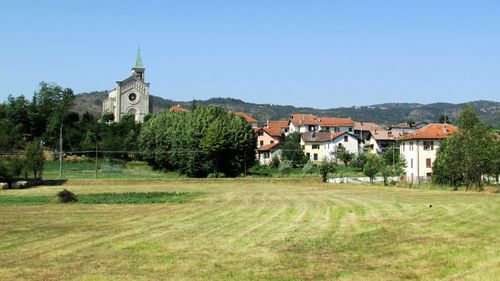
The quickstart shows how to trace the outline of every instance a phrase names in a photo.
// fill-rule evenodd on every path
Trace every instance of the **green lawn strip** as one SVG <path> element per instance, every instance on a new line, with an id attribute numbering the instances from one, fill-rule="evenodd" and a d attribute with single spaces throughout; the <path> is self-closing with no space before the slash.
<path id="1" fill-rule="evenodd" d="M 128 192 L 124 193 L 97 193 L 77 195 L 78 201 L 74 203 L 83 204 L 140 204 L 163 203 L 185 203 L 190 201 L 201 194 L 200 192 Z M 11 204 L 18 205 L 63 204 L 54 200 L 55 196 L 0 196 L 0 205 L 9 205 Z"/>

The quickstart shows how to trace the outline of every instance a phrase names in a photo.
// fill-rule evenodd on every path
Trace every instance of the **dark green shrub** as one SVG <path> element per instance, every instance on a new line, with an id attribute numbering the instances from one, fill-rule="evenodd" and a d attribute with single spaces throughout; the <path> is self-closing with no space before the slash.
<path id="1" fill-rule="evenodd" d="M 72 192 L 65 189 L 63 189 L 63 190 L 57 193 L 57 201 L 60 202 L 65 203 L 76 202 L 78 201 L 77 198 L 76 194 L 72 193 Z"/>

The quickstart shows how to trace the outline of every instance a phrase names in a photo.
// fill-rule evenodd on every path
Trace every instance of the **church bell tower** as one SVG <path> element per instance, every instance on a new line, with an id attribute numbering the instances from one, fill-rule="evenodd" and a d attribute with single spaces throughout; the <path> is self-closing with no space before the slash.
<path id="1" fill-rule="evenodd" d="M 113 113 L 114 119 L 115 122 L 119 122 L 123 115 L 129 114 L 134 116 L 135 121 L 139 122 L 143 122 L 145 116 L 150 112 L 149 101 L 149 83 L 145 83 L 145 68 L 143 64 L 140 50 L 138 48 L 135 63 L 131 70 L 132 72 L 130 76 L 124 80 L 120 81 L 116 81 L 116 88 L 108 93 L 108 99 L 103 101 L 103 113 L 109 112 Z"/>
<path id="2" fill-rule="evenodd" d="M 136 57 L 136 61 L 134 67 L 130 70 L 132 70 L 132 75 L 133 75 L 144 82 L 144 75 L 145 69 L 143 65 L 142 59 L 141 57 L 140 48 L 138 48 Z"/>

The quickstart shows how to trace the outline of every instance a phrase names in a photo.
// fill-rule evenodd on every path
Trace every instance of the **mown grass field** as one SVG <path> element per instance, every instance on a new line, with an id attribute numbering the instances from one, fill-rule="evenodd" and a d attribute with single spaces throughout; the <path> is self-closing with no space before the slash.
<path id="1" fill-rule="evenodd" d="M 472 192 L 458 192 L 362 186 L 324 184 L 313 180 L 275 180 L 255 179 L 249 180 L 208 180 L 132 181 L 70 181 L 64 186 L 51 186 L 20 190 L 0 190 L 0 196 L 53 196 L 64 187 L 80 195 L 115 192 L 196 192 L 197 196 L 183 203 L 175 202 L 148 204 L 54 204 L 32 205 L 12 204 L 0 205 L 0 280 L 256 280 L 392 280 L 403 279 L 426 280 L 498 280 L 500 273 L 500 194 Z"/>

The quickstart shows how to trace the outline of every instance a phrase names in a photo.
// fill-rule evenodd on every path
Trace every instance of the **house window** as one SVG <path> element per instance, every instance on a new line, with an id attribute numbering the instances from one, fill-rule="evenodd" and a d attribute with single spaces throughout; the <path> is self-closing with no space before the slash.
<path id="1" fill-rule="evenodd" d="M 318 154 L 316 153 L 314 153 L 314 160 L 318 160 Z"/>
<path id="2" fill-rule="evenodd" d="M 269 152 L 265 152 L 264 155 L 265 160 L 267 158 L 269 158 Z"/>
<path id="3" fill-rule="evenodd" d="M 403 141 L 402 146 L 402 151 L 405 151 L 405 144 Z"/>
<path id="4" fill-rule="evenodd" d="M 262 147 L 264 145 L 264 141 L 262 140 L 259 142 Z"/>
<path id="5" fill-rule="evenodd" d="M 344 142 L 348 142 L 348 136 L 344 136 Z"/>
<path id="6" fill-rule="evenodd" d="M 410 142 L 409 145 L 409 150 L 412 151 L 413 151 L 413 142 Z"/>
<path id="7" fill-rule="evenodd" d="M 309 125 L 309 131 L 315 131 L 315 126 L 311 125 L 310 127 Z"/>
<path id="8" fill-rule="evenodd" d="M 328 127 L 324 127 L 324 130 L 327 131 L 331 128 Z"/>
<path id="9" fill-rule="evenodd" d="M 311 159 L 310 158 L 310 153 L 308 153 L 310 152 L 306 153 L 307 158 Z"/>
<path id="10" fill-rule="evenodd" d="M 273 144 L 274 142 L 274 140 L 272 140 L 271 139 L 270 144 Z"/>
<path id="11" fill-rule="evenodd" d="M 411 159 L 410 163 L 411 161 L 411 163 L 410 167 L 413 168 L 413 159 Z"/>
<path id="12" fill-rule="evenodd" d="M 318 144 L 312 144 L 312 149 L 319 149 L 320 147 L 320 145 Z"/>
<path id="13" fill-rule="evenodd" d="M 302 145 L 301 148 L 303 151 L 305 149 L 305 145 Z"/>
<path id="14" fill-rule="evenodd" d="M 432 177 L 432 173 L 427 173 L 426 176 L 428 177 Z"/>
<path id="15" fill-rule="evenodd" d="M 426 150 L 433 150 L 433 141 L 423 141 L 423 149 Z"/>
<path id="16" fill-rule="evenodd" d="M 432 166 L 431 158 L 426 158 L 426 166 L 427 168 L 431 168 Z"/>
<path id="17" fill-rule="evenodd" d="M 350 132 L 352 132 L 353 128 L 350 127 L 348 130 Z"/>
<path id="18" fill-rule="evenodd" d="M 263 136 L 263 132 L 261 131 L 259 131 L 258 134 L 258 136 Z"/>

